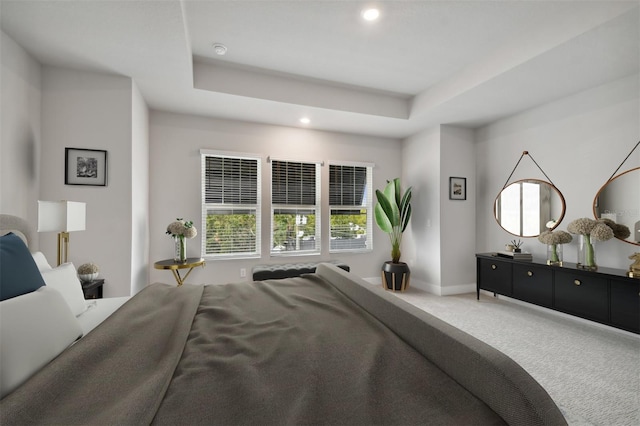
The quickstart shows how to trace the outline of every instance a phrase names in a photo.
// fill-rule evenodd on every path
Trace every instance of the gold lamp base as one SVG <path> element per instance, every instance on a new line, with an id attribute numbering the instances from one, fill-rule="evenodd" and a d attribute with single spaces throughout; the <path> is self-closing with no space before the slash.
<path id="1" fill-rule="evenodd" d="M 58 235 L 58 247 L 57 260 L 58 266 L 63 263 L 67 263 L 68 259 L 69 237 L 70 237 L 69 232 L 59 232 Z"/>

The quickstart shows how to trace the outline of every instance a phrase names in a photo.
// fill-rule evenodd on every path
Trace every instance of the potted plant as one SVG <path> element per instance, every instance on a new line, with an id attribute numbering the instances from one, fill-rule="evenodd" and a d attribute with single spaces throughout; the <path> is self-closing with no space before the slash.
<path id="1" fill-rule="evenodd" d="M 384 288 L 393 291 L 403 291 L 409 286 L 410 271 L 408 266 L 405 262 L 400 262 L 401 253 L 400 248 L 403 233 L 408 225 L 411 215 L 411 205 L 412 189 L 410 186 L 403 194 L 399 177 L 389 181 L 383 191 L 376 190 L 377 203 L 374 211 L 376 223 L 381 230 L 389 234 L 391 245 L 391 254 L 392 260 L 385 262 L 382 268 L 382 278 Z"/>

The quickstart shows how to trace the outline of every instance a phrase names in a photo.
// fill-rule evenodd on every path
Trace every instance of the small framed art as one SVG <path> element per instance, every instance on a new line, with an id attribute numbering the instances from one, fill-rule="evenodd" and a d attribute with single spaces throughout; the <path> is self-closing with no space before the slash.
<path id="1" fill-rule="evenodd" d="M 450 177 L 449 182 L 449 199 L 454 200 L 466 200 L 466 178 L 462 177 Z"/>
<path id="2" fill-rule="evenodd" d="M 103 150 L 72 148 L 65 148 L 65 184 L 70 185 L 106 186 L 107 182 L 107 151 Z"/>

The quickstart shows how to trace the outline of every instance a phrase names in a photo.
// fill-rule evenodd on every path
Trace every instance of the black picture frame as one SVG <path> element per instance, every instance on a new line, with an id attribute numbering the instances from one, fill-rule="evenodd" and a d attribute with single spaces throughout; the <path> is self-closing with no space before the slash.
<path id="1" fill-rule="evenodd" d="M 465 177 L 449 177 L 449 200 L 466 200 L 467 196 L 466 179 Z"/>
<path id="2" fill-rule="evenodd" d="M 107 186 L 107 150 L 72 148 L 67 147 L 65 150 L 65 185 Z"/>

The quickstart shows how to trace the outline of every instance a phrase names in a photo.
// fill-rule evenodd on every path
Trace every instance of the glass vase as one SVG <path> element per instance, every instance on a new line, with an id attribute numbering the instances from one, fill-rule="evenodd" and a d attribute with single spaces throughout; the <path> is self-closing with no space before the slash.
<path id="1" fill-rule="evenodd" d="M 186 249 L 186 238 L 181 235 L 179 236 L 174 236 L 175 246 L 175 253 L 174 260 L 177 262 L 185 262 L 187 258 Z"/>
<path id="2" fill-rule="evenodd" d="M 584 269 L 595 270 L 597 269 L 596 258 L 595 241 L 588 235 L 584 235 L 580 234 L 579 237 L 578 258 L 577 262 L 577 266 Z"/>
<path id="3" fill-rule="evenodd" d="M 548 244 L 547 247 L 547 264 L 552 265 L 563 266 L 563 248 L 562 244 Z"/>

